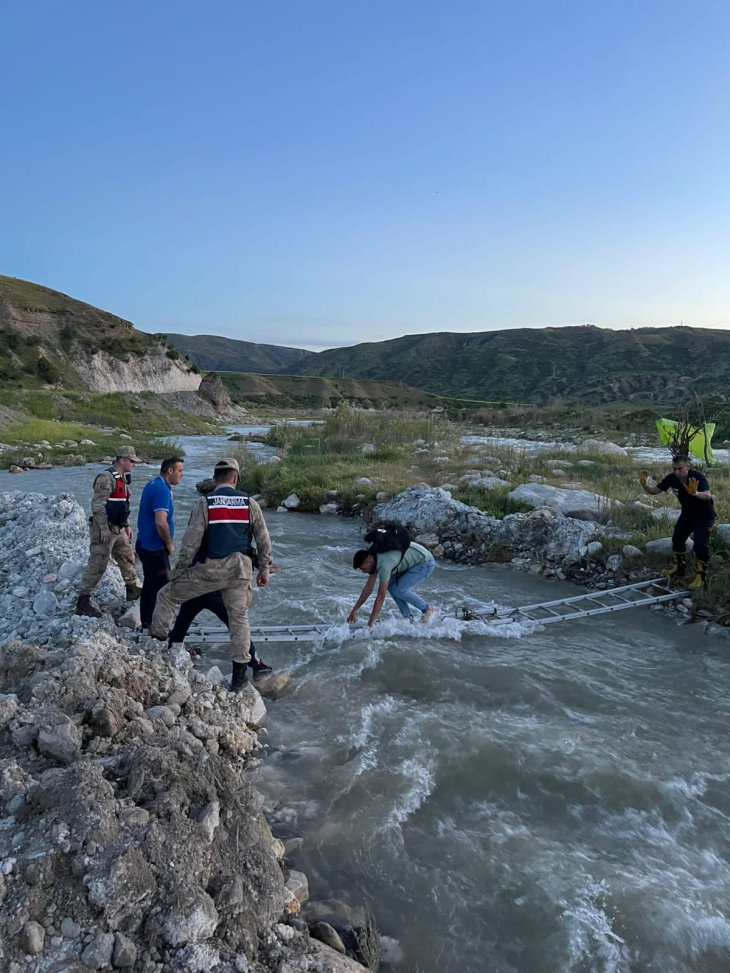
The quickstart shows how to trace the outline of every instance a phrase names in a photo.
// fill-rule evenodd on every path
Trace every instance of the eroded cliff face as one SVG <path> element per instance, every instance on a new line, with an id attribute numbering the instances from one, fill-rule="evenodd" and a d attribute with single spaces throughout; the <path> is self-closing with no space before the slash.
<path id="1" fill-rule="evenodd" d="M 127 361 L 121 360 L 102 350 L 86 358 L 75 359 L 75 370 L 91 390 L 101 392 L 115 392 L 119 391 L 168 393 L 182 391 L 196 391 L 201 383 L 201 377 L 179 361 L 169 359 L 162 350 L 156 354 L 152 350 L 143 356 L 130 355 Z"/>

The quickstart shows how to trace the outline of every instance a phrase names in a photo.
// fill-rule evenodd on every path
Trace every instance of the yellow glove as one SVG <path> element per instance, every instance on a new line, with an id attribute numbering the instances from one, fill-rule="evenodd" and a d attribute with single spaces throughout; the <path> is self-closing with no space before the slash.
<path id="1" fill-rule="evenodd" d="M 646 486 L 649 475 L 649 471 L 643 470 L 640 474 L 639 480 L 642 487 Z"/>
<path id="2" fill-rule="evenodd" d="M 691 495 L 695 495 L 697 492 L 699 484 L 697 478 L 689 478 L 686 486 L 687 492 Z"/>

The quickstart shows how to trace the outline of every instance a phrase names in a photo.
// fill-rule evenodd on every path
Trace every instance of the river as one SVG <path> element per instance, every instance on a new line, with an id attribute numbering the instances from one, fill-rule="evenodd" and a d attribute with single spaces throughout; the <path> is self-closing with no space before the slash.
<path id="1" fill-rule="evenodd" d="M 305 839 L 291 861 L 308 874 L 312 898 L 369 904 L 382 933 L 399 943 L 398 973 L 698 973 L 727 973 L 730 942 L 730 777 L 727 737 L 730 673 L 728 642 L 641 608 L 530 631 L 507 625 L 492 636 L 469 634 L 455 623 L 421 630 L 390 621 L 388 638 L 351 640 L 341 645 L 285 644 L 260 648 L 266 662 L 294 672 L 291 693 L 269 705 L 270 748 L 256 777 L 281 836 Z M 257 595 L 251 615 L 260 625 L 342 620 L 357 597 L 363 578 L 349 567 L 363 530 L 357 521 L 267 512 L 277 559 L 285 568 Z M 499 565 L 466 568 L 441 562 L 421 591 L 447 613 L 468 600 L 517 605 L 575 593 L 573 585 L 530 576 Z M 186 440 L 186 476 L 176 493 L 179 522 L 195 496 L 194 484 L 230 446 L 222 436 Z M 70 491 L 86 502 L 92 470 L 74 469 L 0 476 L 0 486 L 47 492 Z M 228 664 L 224 647 L 209 647 L 200 667 Z M 137 490 L 156 470 L 139 467 L 134 473 Z"/>

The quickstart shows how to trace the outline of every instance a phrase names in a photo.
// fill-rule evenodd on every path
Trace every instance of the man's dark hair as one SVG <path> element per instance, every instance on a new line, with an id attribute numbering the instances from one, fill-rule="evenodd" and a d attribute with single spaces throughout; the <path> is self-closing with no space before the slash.
<path id="1" fill-rule="evenodd" d="M 689 466 L 692 465 L 688 456 L 683 454 L 677 454 L 672 457 L 672 464 L 681 464 Z"/>
<path id="2" fill-rule="evenodd" d="M 374 561 L 376 560 L 375 556 L 371 550 L 359 550 L 354 554 L 353 561 L 353 568 L 357 570 L 361 568 L 365 561 L 369 557 L 373 557 Z M 375 563 L 370 573 L 374 573 L 376 569 Z"/>
<path id="3" fill-rule="evenodd" d="M 160 475 L 164 476 L 167 473 L 174 468 L 177 463 L 183 463 L 184 461 L 181 457 L 173 456 L 163 460 L 160 469 Z"/>
<path id="4" fill-rule="evenodd" d="M 215 468 L 213 479 L 216 484 L 228 482 L 232 482 L 234 478 L 238 476 L 238 472 L 231 467 Z"/>

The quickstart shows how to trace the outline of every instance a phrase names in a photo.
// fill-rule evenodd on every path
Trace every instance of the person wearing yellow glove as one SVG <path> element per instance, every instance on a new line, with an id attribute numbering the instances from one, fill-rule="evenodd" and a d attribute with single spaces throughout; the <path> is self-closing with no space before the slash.
<path id="1" fill-rule="evenodd" d="M 665 577 L 684 576 L 686 569 L 686 542 L 690 535 L 694 534 L 694 548 L 697 560 L 697 569 L 694 579 L 687 585 L 690 590 L 697 590 L 704 584 L 710 558 L 709 545 L 709 535 L 716 516 L 711 492 L 705 474 L 691 468 L 689 457 L 680 454 L 673 457 L 671 473 L 655 486 L 648 486 L 648 471 L 642 471 L 639 478 L 642 487 L 647 494 L 654 495 L 670 490 L 675 494 L 681 506 L 681 512 L 674 529 L 672 540 L 674 559 L 673 565 L 661 572 Z"/>

